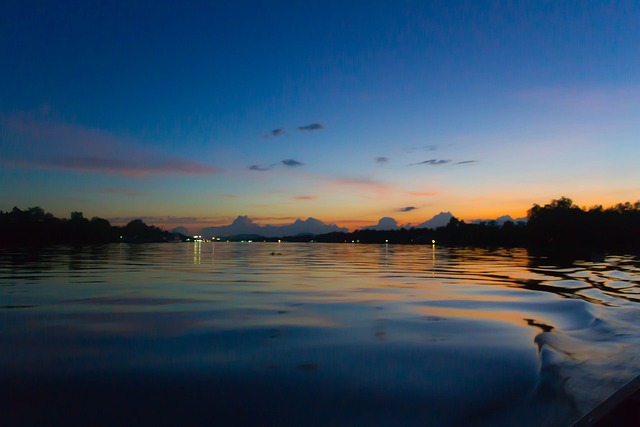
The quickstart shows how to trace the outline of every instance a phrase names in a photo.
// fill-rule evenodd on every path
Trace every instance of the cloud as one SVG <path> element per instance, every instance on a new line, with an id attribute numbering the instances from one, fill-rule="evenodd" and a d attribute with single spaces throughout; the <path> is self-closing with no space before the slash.
<path id="1" fill-rule="evenodd" d="M 369 197 L 371 192 L 380 195 L 387 195 L 391 190 L 393 185 L 389 183 L 375 180 L 368 177 L 357 177 L 332 176 L 306 173 L 304 168 L 299 168 L 295 173 L 297 179 L 313 181 L 309 185 L 316 189 L 321 185 L 327 192 L 338 192 L 342 193 L 351 191 L 355 197 Z"/>
<path id="2" fill-rule="evenodd" d="M 416 197 L 432 197 L 437 195 L 438 193 L 434 191 L 435 192 L 408 192 L 409 196 Z"/>
<path id="3" fill-rule="evenodd" d="M 237 194 L 224 194 L 223 197 L 228 198 L 237 198 L 240 196 Z"/>
<path id="4" fill-rule="evenodd" d="M 299 195 L 301 196 L 296 196 L 292 197 L 293 199 L 298 200 L 316 200 L 317 198 L 317 196 L 305 195 Z"/>
<path id="5" fill-rule="evenodd" d="M 249 169 L 255 171 L 268 171 L 272 169 L 273 167 L 273 165 L 268 166 L 264 166 L 255 164 L 256 165 L 253 165 L 249 166 Z"/>
<path id="6" fill-rule="evenodd" d="M 55 159 L 46 159 L 22 160 L 15 163 L 28 167 L 36 167 L 46 169 L 59 169 L 86 172 L 98 172 L 131 176 L 139 176 L 149 174 L 204 174 L 213 173 L 217 170 L 212 167 L 201 164 L 197 162 L 184 159 L 175 159 L 165 160 L 155 159 L 133 160 L 103 157 L 82 157 L 71 156 Z"/>
<path id="7" fill-rule="evenodd" d="M 27 168 L 52 169 L 134 176 L 153 174 L 183 174 L 192 175 L 211 174 L 221 171 L 214 166 L 171 154 L 142 144 L 138 141 L 131 138 L 113 134 L 104 130 L 66 123 L 25 113 L 15 113 L 10 115 L 0 114 L 0 137 L 8 150 L 2 155 L 4 163 Z"/>
<path id="8" fill-rule="evenodd" d="M 408 152 L 423 151 L 433 151 L 437 150 L 438 146 L 434 145 L 424 145 L 426 146 L 411 147 L 407 149 Z"/>
<path id="9" fill-rule="evenodd" d="M 283 134 L 284 132 L 284 128 L 279 128 L 272 130 L 271 133 L 274 137 L 277 137 Z"/>
<path id="10" fill-rule="evenodd" d="M 298 129 L 302 131 L 315 131 L 324 129 L 324 127 L 322 124 L 318 123 L 312 123 L 307 125 L 301 126 L 299 126 Z"/>
<path id="11" fill-rule="evenodd" d="M 374 161 L 379 164 L 384 164 L 389 162 L 391 160 L 387 157 L 375 157 Z"/>
<path id="12" fill-rule="evenodd" d="M 477 160 L 465 160 L 467 161 L 462 161 L 455 163 L 456 165 L 469 164 L 477 163 L 479 161 Z"/>
<path id="13" fill-rule="evenodd" d="M 406 206 L 408 207 L 403 207 L 397 210 L 400 212 L 407 212 L 412 211 L 417 209 L 416 207 L 412 206 Z"/>
<path id="14" fill-rule="evenodd" d="M 289 167 L 296 167 L 301 166 L 304 164 L 300 162 L 293 159 L 286 159 L 281 161 L 281 163 Z"/>
<path id="15" fill-rule="evenodd" d="M 413 165 L 439 165 L 446 164 L 451 162 L 451 160 L 435 159 L 431 159 L 420 162 L 410 164 Z"/>
<path id="16" fill-rule="evenodd" d="M 360 189 L 373 191 L 381 194 L 386 193 L 390 190 L 389 184 L 371 179 L 367 178 L 357 179 L 359 178 L 346 178 L 322 178 L 330 184 L 339 187 L 341 190 L 345 187 L 352 187 Z"/>

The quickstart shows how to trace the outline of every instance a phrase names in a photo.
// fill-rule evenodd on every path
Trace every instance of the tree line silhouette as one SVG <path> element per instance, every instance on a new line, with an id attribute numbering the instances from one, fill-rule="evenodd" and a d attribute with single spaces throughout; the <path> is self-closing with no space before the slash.
<path id="1" fill-rule="evenodd" d="M 89 219 L 84 217 L 82 212 L 72 212 L 69 219 L 58 218 L 39 207 L 34 207 L 24 210 L 15 207 L 9 212 L 0 212 L 0 243 L 14 245 L 78 244 L 125 242 L 137 242 L 135 243 L 171 241 L 185 237 L 161 229 L 157 227 L 146 225 L 141 219 L 136 219 L 123 226 L 112 226 L 107 219 L 96 217 Z"/>
<path id="2" fill-rule="evenodd" d="M 466 223 L 453 217 L 447 225 L 436 229 L 416 228 L 402 228 L 398 230 L 358 230 L 348 233 L 336 232 L 319 235 L 302 235 L 285 237 L 284 240 L 292 242 L 332 242 L 415 244 L 430 244 L 434 241 L 441 245 L 458 246 L 495 246 L 557 248 L 640 249 L 640 201 L 635 203 L 620 203 L 607 209 L 597 206 L 588 209 L 577 206 L 568 197 L 562 197 L 543 206 L 536 204 L 529 210 L 527 223 L 507 221 L 502 224 L 491 221 L 476 223 Z M 153 226 L 149 226 L 139 219 L 134 220 L 123 226 L 113 226 L 106 219 L 95 217 L 88 219 L 80 212 L 72 212 L 69 219 L 60 219 L 38 207 L 21 210 L 16 207 L 10 212 L 0 212 L 0 244 L 50 244 L 65 243 L 72 244 L 126 242 L 159 242 L 185 240 L 186 236 L 165 231 Z M 260 239 L 274 242 L 278 238 Z"/>

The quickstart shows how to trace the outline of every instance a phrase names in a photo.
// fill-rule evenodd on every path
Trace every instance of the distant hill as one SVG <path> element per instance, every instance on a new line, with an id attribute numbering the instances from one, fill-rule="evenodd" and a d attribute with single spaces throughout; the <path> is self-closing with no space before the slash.
<path id="1" fill-rule="evenodd" d="M 415 228 L 424 228 L 435 229 L 439 227 L 443 227 L 447 225 L 450 221 L 453 216 L 450 212 L 441 212 L 430 219 L 416 226 Z"/>
<path id="2" fill-rule="evenodd" d="M 378 224 L 374 225 L 367 226 L 360 228 L 363 230 L 396 230 L 400 228 L 400 227 L 395 219 L 390 217 L 384 217 L 379 219 Z"/>
<path id="3" fill-rule="evenodd" d="M 317 219 L 311 217 L 305 220 L 298 219 L 290 224 L 278 226 L 270 225 L 261 225 L 256 223 L 247 216 L 238 216 L 230 225 L 215 227 L 207 227 L 202 229 L 201 234 L 204 238 L 217 237 L 230 237 L 242 235 L 249 235 L 267 237 L 279 237 L 301 235 L 301 234 L 312 235 L 322 234 L 334 232 L 348 232 L 347 228 L 341 228 L 334 224 L 327 224 Z"/>

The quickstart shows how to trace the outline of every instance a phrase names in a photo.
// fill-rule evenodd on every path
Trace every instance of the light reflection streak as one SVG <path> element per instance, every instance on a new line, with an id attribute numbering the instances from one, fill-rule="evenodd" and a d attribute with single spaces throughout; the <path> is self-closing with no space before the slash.
<path id="1" fill-rule="evenodd" d="M 197 265 L 201 264 L 201 253 L 202 247 L 201 249 L 202 242 L 197 240 L 193 242 L 193 249 L 194 253 L 193 258 L 193 265 Z"/>

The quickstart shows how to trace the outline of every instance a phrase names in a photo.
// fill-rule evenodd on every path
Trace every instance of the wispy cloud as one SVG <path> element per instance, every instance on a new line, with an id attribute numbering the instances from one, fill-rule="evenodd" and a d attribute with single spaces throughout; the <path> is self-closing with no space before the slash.
<path id="1" fill-rule="evenodd" d="M 469 164 L 478 163 L 478 160 L 467 160 L 463 161 L 460 161 L 454 164 L 458 165 Z"/>
<path id="2" fill-rule="evenodd" d="M 150 174 L 207 174 L 217 172 L 215 168 L 194 161 L 183 159 L 176 159 L 164 160 L 147 158 L 143 160 L 133 160 L 104 157 L 83 157 L 70 156 L 51 159 L 21 159 L 14 163 L 26 167 L 33 167 L 45 169 L 58 169 L 85 172 L 93 172 L 132 176 L 140 176 Z"/>
<path id="3" fill-rule="evenodd" d="M 254 217 L 251 217 L 251 220 L 258 223 L 268 222 L 272 224 L 281 224 L 298 219 L 298 217 L 292 216 L 258 216 Z"/>
<path id="4" fill-rule="evenodd" d="M 62 122 L 25 113 L 16 113 L 11 115 L 0 114 L 0 137 L 7 146 L 14 146 L 21 149 L 11 150 L 12 156 L 4 158 L 4 163 L 27 168 L 53 169 L 133 176 L 152 174 L 185 174 L 190 175 L 211 174 L 221 171 L 214 166 L 171 154 L 143 145 L 138 141 L 131 138 L 117 135 L 100 129 Z"/>
<path id="5" fill-rule="evenodd" d="M 254 171 L 269 171 L 277 167 L 278 163 L 268 165 L 254 164 L 249 166 L 248 169 Z M 299 167 L 304 165 L 303 163 L 293 159 L 285 159 L 279 163 L 283 165 L 289 167 Z"/>
<path id="6" fill-rule="evenodd" d="M 385 164 L 389 162 L 391 160 L 387 157 L 375 157 L 374 160 L 376 163 L 381 164 Z"/>
<path id="7" fill-rule="evenodd" d="M 406 206 L 408 207 L 403 207 L 397 210 L 400 212 L 407 212 L 412 211 L 417 209 L 416 207 L 412 206 Z"/>
<path id="8" fill-rule="evenodd" d="M 367 178 L 352 178 L 344 177 L 334 178 L 322 177 L 321 179 L 327 182 L 332 186 L 338 187 L 342 190 L 346 187 L 355 188 L 359 190 L 365 190 L 381 194 L 385 194 L 389 193 L 391 189 L 389 184 L 371 179 Z"/>
<path id="9" fill-rule="evenodd" d="M 432 197 L 437 195 L 437 192 L 433 191 L 434 192 L 408 192 L 409 196 L 416 197 Z"/>
<path id="10" fill-rule="evenodd" d="M 308 201 L 313 200 L 317 200 L 317 196 L 307 195 L 299 195 L 301 196 L 296 196 L 292 197 L 293 199 L 298 200 L 303 200 Z"/>
<path id="11" fill-rule="evenodd" d="M 289 167 L 298 167 L 303 165 L 303 163 L 293 159 L 286 159 L 281 161 L 281 163 Z"/>
<path id="12" fill-rule="evenodd" d="M 320 123 L 312 123 L 310 124 L 302 126 L 299 126 L 298 129 L 302 131 L 316 131 L 324 129 L 324 126 Z"/>
<path id="13" fill-rule="evenodd" d="M 272 168 L 273 170 L 274 165 L 265 166 L 256 164 L 249 166 L 249 170 L 256 171 L 270 171 Z"/>
<path id="14" fill-rule="evenodd" d="M 408 152 L 425 151 L 433 151 L 437 150 L 438 146 L 436 145 L 425 145 L 423 146 L 419 146 L 411 147 L 407 149 Z"/>
<path id="15" fill-rule="evenodd" d="M 439 165 L 446 164 L 451 162 L 451 160 L 435 159 L 431 159 L 427 160 L 415 163 L 411 163 L 410 165 Z"/>

